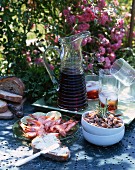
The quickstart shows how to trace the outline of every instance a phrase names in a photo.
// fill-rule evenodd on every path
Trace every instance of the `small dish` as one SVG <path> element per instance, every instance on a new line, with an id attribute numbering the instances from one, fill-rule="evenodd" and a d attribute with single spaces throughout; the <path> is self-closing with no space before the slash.
<path id="1" fill-rule="evenodd" d="M 81 124 L 84 129 L 88 132 L 95 135 L 99 135 L 103 136 L 102 135 L 106 136 L 115 134 L 119 133 L 123 130 L 125 126 L 124 127 L 124 122 L 121 127 L 115 128 L 106 128 L 95 126 L 87 122 L 84 118 L 86 114 L 94 112 L 92 111 L 88 111 L 84 113 L 83 112 L 81 119 Z"/>
<path id="2" fill-rule="evenodd" d="M 122 140 L 123 136 L 124 138 L 125 128 L 121 131 L 118 133 L 112 135 L 106 136 L 96 135 L 89 133 L 85 130 L 84 129 L 83 127 L 82 129 L 83 135 L 86 140 L 91 143 L 99 146 L 109 146 L 117 143 Z"/>

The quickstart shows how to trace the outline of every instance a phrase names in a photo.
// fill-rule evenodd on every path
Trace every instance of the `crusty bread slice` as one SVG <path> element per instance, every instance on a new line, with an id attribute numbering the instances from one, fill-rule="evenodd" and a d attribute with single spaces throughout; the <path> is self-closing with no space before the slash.
<path id="1" fill-rule="evenodd" d="M 5 101 L 1 100 L 0 101 L 0 113 L 6 112 L 8 109 L 7 103 Z"/>
<path id="2" fill-rule="evenodd" d="M 62 144 L 58 137 L 54 136 L 56 135 L 52 133 L 45 135 L 41 137 L 37 137 L 32 140 L 32 145 L 31 143 L 33 150 L 34 153 L 38 151 L 42 150 L 47 147 L 54 144 L 55 142 L 60 144 L 59 148 L 58 148 L 54 150 L 49 152 L 50 153 L 44 154 L 42 155 L 45 157 L 50 158 L 57 161 L 65 161 L 69 159 L 70 157 L 70 152 L 68 148 L 69 147 L 63 146 L 62 145 Z"/>
<path id="3" fill-rule="evenodd" d="M 2 119 L 7 120 L 15 118 L 14 117 L 13 113 L 11 111 L 7 110 L 6 112 L 0 113 L 0 119 L 1 119 L 4 120 Z"/>
<path id="4" fill-rule="evenodd" d="M 57 161 L 67 161 L 70 157 L 70 152 L 68 147 L 66 146 L 60 146 L 59 148 L 55 149 L 55 150 L 48 153 L 47 154 L 43 154 L 44 157 L 50 158 Z"/>
<path id="5" fill-rule="evenodd" d="M 20 95 L 19 95 L 12 93 L 2 90 L 0 90 L 0 99 L 2 99 L 10 101 L 17 103 L 21 103 L 23 97 Z"/>
<path id="6" fill-rule="evenodd" d="M 25 86 L 21 79 L 16 77 L 7 77 L 0 79 L 0 90 L 3 90 L 13 93 L 23 96 L 24 94 Z"/>

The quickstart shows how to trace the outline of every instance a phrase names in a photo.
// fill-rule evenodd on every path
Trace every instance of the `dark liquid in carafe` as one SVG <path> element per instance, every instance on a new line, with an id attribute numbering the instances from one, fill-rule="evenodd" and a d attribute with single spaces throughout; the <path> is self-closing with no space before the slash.
<path id="1" fill-rule="evenodd" d="M 87 95 L 86 90 L 85 77 L 83 73 L 80 74 L 78 70 L 77 72 L 77 69 L 65 69 L 64 71 L 60 73 L 59 85 L 58 98 L 58 106 L 61 108 L 69 110 L 78 111 L 86 108 L 87 106 Z"/>

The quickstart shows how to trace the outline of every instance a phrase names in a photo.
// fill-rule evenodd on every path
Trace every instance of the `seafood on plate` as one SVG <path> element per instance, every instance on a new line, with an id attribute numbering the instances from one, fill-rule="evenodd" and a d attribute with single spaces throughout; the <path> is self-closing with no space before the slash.
<path id="1" fill-rule="evenodd" d="M 66 137 L 66 136 L 70 130 L 71 131 L 74 126 L 78 123 L 78 121 L 71 119 L 71 118 L 67 120 L 62 117 L 61 113 L 56 111 L 51 111 L 53 112 L 48 112 L 47 114 L 40 112 L 38 112 L 33 114 L 29 114 L 29 115 L 22 118 L 19 124 L 22 129 L 24 136 L 30 139 L 32 139 L 38 136 L 42 136 L 46 134 L 52 133 L 56 135 L 57 136 Z"/>

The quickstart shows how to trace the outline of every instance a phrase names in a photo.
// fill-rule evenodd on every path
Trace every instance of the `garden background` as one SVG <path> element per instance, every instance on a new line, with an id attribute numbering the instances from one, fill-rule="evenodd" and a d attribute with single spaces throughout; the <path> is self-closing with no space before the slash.
<path id="1" fill-rule="evenodd" d="M 98 74 L 98 70 L 101 68 L 109 68 L 114 61 L 119 58 L 123 58 L 131 64 L 135 69 L 135 29 L 134 24 L 132 25 L 133 33 L 130 35 L 130 27 L 133 0 L 114 0 L 110 1 L 98 0 L 57 0 L 4 0 L 0 0 L 0 21 L 1 25 L 0 34 L 0 76 L 9 75 L 14 75 L 21 78 L 24 82 L 26 86 L 26 94 L 29 99 L 32 99 L 32 102 L 43 96 L 48 91 L 53 91 L 53 85 L 47 72 L 43 64 L 43 51 L 49 46 L 60 46 L 58 39 L 73 34 L 87 30 L 91 32 L 91 36 L 83 41 L 82 45 L 83 63 L 85 74 Z M 47 58 L 50 68 L 54 73 L 57 78 L 59 76 L 60 60 L 59 56 L 52 52 Z M 135 18 L 132 17 L 132 23 L 134 23 Z"/>

